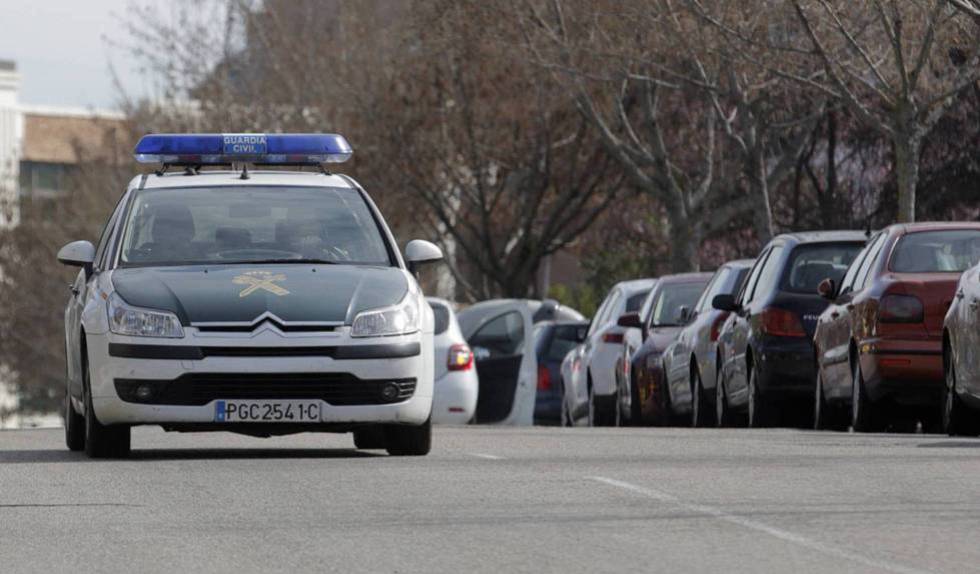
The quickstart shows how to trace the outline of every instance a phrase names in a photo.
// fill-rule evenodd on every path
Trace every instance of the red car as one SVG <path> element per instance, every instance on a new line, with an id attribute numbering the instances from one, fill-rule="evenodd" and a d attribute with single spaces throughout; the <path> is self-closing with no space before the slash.
<path id="1" fill-rule="evenodd" d="M 818 372 L 814 404 L 815 428 L 846 429 L 849 424 L 856 431 L 881 431 L 897 423 L 921 421 L 926 429 L 938 425 L 944 381 L 942 358 L 943 321 L 954 295 L 960 275 L 980 259 L 980 223 L 920 223 L 893 225 L 875 234 L 854 261 L 838 286 L 831 280 L 824 280 L 817 290 L 832 303 L 819 317 L 814 339 Z"/>

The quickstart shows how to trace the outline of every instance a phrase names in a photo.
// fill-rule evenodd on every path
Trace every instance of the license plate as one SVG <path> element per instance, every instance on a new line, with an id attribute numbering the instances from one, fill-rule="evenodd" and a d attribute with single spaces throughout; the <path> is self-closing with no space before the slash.
<path id="1" fill-rule="evenodd" d="M 274 423 L 279 422 L 312 423 L 321 421 L 320 401 L 288 400 L 220 400 L 215 403 L 214 422 L 265 422 Z"/>

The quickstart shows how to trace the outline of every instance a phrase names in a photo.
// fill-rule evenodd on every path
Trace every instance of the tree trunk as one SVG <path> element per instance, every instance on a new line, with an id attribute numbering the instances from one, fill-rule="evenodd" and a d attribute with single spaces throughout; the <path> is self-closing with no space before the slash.
<path id="1" fill-rule="evenodd" d="M 681 209 L 673 208 L 668 208 L 668 220 L 670 247 L 670 269 L 672 273 L 679 273 L 699 270 L 700 228 L 692 222 L 688 214 Z"/>
<path id="2" fill-rule="evenodd" d="M 748 178 L 751 197 L 746 198 L 756 206 L 753 212 L 753 224 L 760 246 L 768 243 L 774 236 L 772 211 L 770 202 L 767 179 L 767 168 L 763 151 L 758 147 L 753 147 L 749 153 Z"/>
<path id="3" fill-rule="evenodd" d="M 897 221 L 903 223 L 915 222 L 916 189 L 919 176 L 919 151 L 922 143 L 912 129 L 903 130 L 896 135 L 894 142 L 895 168 L 897 177 L 898 193 L 898 204 Z"/>

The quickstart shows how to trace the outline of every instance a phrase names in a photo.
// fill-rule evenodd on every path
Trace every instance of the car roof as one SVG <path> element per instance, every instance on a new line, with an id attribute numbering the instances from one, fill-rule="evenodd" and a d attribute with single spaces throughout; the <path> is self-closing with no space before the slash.
<path id="1" fill-rule="evenodd" d="M 135 177 L 130 183 L 130 188 L 154 189 L 192 187 L 221 186 L 241 187 L 264 186 L 304 186 L 354 188 L 351 180 L 343 176 L 309 171 L 248 171 L 249 179 L 241 179 L 241 172 L 226 170 L 204 171 L 188 176 L 182 171 L 176 170 L 162 175 L 148 174 Z"/>
<path id="2" fill-rule="evenodd" d="M 866 241 L 868 237 L 864 231 L 850 230 L 833 230 L 829 231 L 816 231 L 798 232 L 781 234 L 775 238 L 784 240 L 794 244 L 824 243 L 831 242 L 841 242 Z"/>
<path id="3" fill-rule="evenodd" d="M 756 259 L 743 259 L 728 261 L 721 265 L 720 267 L 743 268 L 749 268 L 755 263 Z"/>
<path id="4" fill-rule="evenodd" d="M 964 229 L 980 229 L 980 222 L 960 221 L 954 222 L 922 222 L 894 224 L 885 229 L 888 231 L 902 234 L 926 231 L 953 230 Z"/>
<path id="5" fill-rule="evenodd" d="M 618 288 L 631 293 L 651 288 L 655 285 L 658 279 L 654 278 L 645 278 L 641 279 L 637 279 L 622 281 L 616 284 L 613 289 Z"/>
<path id="6" fill-rule="evenodd" d="M 682 283 L 693 282 L 704 282 L 709 280 L 713 276 L 714 272 L 692 272 L 690 273 L 682 273 L 663 276 L 659 278 L 659 286 Z"/>

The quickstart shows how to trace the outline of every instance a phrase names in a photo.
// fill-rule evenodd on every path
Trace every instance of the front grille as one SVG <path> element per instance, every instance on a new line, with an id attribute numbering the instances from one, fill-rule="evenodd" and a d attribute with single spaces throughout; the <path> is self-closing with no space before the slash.
<path id="1" fill-rule="evenodd" d="M 118 394 L 123 401 L 136 403 L 196 406 L 204 405 L 214 400 L 227 399 L 319 399 L 336 406 L 387 404 L 407 400 L 413 396 L 416 385 L 416 379 L 396 379 L 362 380 L 349 373 L 277 373 L 265 374 L 243 373 L 190 373 L 173 380 L 116 379 L 115 386 Z M 389 383 L 394 383 L 399 389 L 398 397 L 391 402 L 382 397 L 382 388 Z M 138 393 L 141 386 L 145 392 Z"/>

